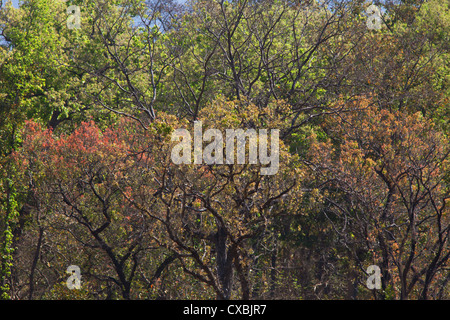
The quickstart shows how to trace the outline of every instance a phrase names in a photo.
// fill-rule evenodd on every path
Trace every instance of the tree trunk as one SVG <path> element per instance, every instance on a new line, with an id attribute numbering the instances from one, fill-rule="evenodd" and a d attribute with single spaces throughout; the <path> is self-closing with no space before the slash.
<path id="1" fill-rule="evenodd" d="M 232 270 L 232 257 L 228 254 L 226 244 L 227 237 L 225 227 L 219 227 L 217 232 L 215 236 L 216 253 L 217 263 L 217 272 L 219 280 L 222 293 L 222 297 L 218 296 L 217 298 L 226 300 L 230 299 L 231 288 Z"/>

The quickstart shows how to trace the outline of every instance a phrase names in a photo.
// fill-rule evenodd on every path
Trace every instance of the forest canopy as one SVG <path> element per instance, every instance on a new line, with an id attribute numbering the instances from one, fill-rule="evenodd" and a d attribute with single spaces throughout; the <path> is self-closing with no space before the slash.
<path id="1" fill-rule="evenodd" d="M 375 2 L 335 0 L 145 0 L 23 0 L 17 8 L 9 1 L 0 1 L 0 299 L 173 299 L 450 299 L 450 2 L 439 0 L 380 0 Z M 274 135 L 265 151 L 278 155 L 276 174 L 260 174 L 267 163 L 235 162 L 196 163 L 173 163 L 173 151 L 178 142 L 172 138 L 177 129 L 193 132 L 200 121 L 205 132 L 199 146 L 209 145 L 210 159 L 230 143 L 218 144 L 218 132 L 260 133 L 241 150 L 250 159 L 254 145 L 261 149 L 265 133 L 279 132 L 279 144 L 275 150 Z M 79 289 L 67 286 L 68 266 L 78 266 L 82 277 Z M 380 286 L 375 289 L 367 287 L 369 265 L 380 269 Z"/>

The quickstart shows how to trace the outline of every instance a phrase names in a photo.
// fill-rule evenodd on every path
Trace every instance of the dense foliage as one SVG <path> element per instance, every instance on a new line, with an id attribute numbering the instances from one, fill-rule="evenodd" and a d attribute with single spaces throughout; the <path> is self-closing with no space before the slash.
<path id="1" fill-rule="evenodd" d="M 174 0 L 104 0 L 97 1 L 23 0 L 19 8 L 0 2 L 0 296 L 4 299 L 450 299 L 450 2 L 439 0 L 375 0 L 382 14 L 382 29 L 368 28 L 367 2 L 338 0 L 234 0 L 193 0 L 181 3 Z M 280 129 L 279 171 L 274 175 L 260 175 L 261 164 L 174 164 L 170 155 L 177 142 L 170 138 L 175 129 L 185 128 L 191 131 L 199 120 L 205 129 Z M 81 289 L 70 290 L 66 285 L 68 266 L 81 267 Z M 381 268 L 381 289 L 371 290 L 365 285 L 371 264 Z M 69 4 L 80 8 L 80 26 L 69 27 L 76 12 L 67 12 Z"/>

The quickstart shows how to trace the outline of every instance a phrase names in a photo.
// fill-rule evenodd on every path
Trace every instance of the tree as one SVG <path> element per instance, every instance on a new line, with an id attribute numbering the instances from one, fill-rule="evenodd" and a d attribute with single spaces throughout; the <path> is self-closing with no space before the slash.
<path id="1" fill-rule="evenodd" d="M 211 299 L 255 298 L 268 299 L 448 298 L 448 202 L 449 28 L 449 4 L 438 0 L 374 1 L 382 13 L 382 28 L 375 31 L 367 27 L 367 3 L 362 1 L 194 0 L 180 4 L 173 0 L 71 1 L 80 8 L 81 24 L 76 28 L 68 28 L 67 2 L 56 0 L 25 0 L 17 10 L 9 4 L 0 7 L 0 250 L 0 293 L 4 298 L 23 299 Z M 269 166 L 252 160 L 266 130 L 280 133 L 279 170 L 273 175 L 260 174 Z M 222 146 L 216 133 L 234 129 L 250 134 L 244 163 L 221 163 L 220 153 L 231 146 L 226 140 Z M 201 122 L 205 131 L 205 159 L 217 159 L 215 165 L 198 161 L 198 141 L 193 153 L 184 148 L 185 143 L 170 140 L 175 129 L 195 130 Z M 376 264 L 382 269 L 382 292 L 369 292 L 365 286 L 367 265 Z M 75 264 L 82 268 L 82 290 L 74 292 L 65 287 L 67 266 Z M 174 162 L 173 149 L 184 151 Z"/>
<path id="2" fill-rule="evenodd" d="M 251 254 L 260 244 L 256 242 L 276 220 L 279 215 L 296 215 L 295 198 L 301 197 L 299 181 L 288 172 L 302 172 L 295 162 L 281 145 L 280 156 L 284 164 L 276 176 L 261 176 L 260 165 L 187 165 L 177 166 L 171 163 L 169 151 L 164 157 L 159 168 L 155 168 L 150 153 L 146 158 L 145 167 L 153 173 L 149 176 L 144 174 L 136 195 L 129 199 L 132 204 L 153 219 L 159 221 L 165 232 L 160 235 L 159 242 L 173 253 L 181 264 L 184 272 L 210 288 L 218 299 L 230 299 L 239 296 L 244 299 L 249 299 L 252 286 L 250 275 L 252 264 Z M 254 127 L 267 128 L 266 123 L 276 127 L 287 107 L 281 103 L 261 110 L 251 103 L 230 102 L 220 99 L 200 112 L 199 119 L 204 121 L 205 127 L 224 128 L 244 128 Z M 147 187 L 153 181 L 157 181 L 159 186 L 150 192 Z M 234 272 L 240 288 L 234 294 Z M 150 193 L 157 195 L 156 199 L 146 196 Z"/>
<path id="3" fill-rule="evenodd" d="M 310 153 L 316 158 L 310 164 L 317 174 L 324 200 L 323 212 L 329 219 L 356 266 L 363 269 L 366 263 L 379 265 L 383 272 L 381 297 L 393 296 L 401 299 L 414 298 L 439 298 L 446 294 L 446 284 L 449 278 L 448 265 L 450 254 L 448 247 L 450 229 L 447 204 L 450 195 L 444 179 L 448 179 L 449 150 L 448 139 L 429 121 L 417 114 L 411 115 L 400 112 L 391 112 L 368 106 L 369 101 L 363 101 L 355 106 L 355 112 L 331 118 L 325 128 L 333 139 L 323 143 L 316 143 Z"/>
<path id="4" fill-rule="evenodd" d="M 35 200 L 32 212 L 37 218 L 36 222 L 42 230 L 37 255 L 41 256 L 40 261 L 48 259 L 47 266 L 41 263 L 33 268 L 48 269 L 40 272 L 46 274 L 51 270 L 61 275 L 53 281 L 57 282 L 70 264 L 79 264 L 83 271 L 85 281 L 93 280 L 99 286 L 112 282 L 119 287 L 121 296 L 125 299 L 131 298 L 132 285 L 138 266 L 143 260 L 144 253 L 152 249 L 151 233 L 156 232 L 155 226 L 125 202 L 125 194 L 130 191 L 127 182 L 127 172 L 134 169 L 132 149 L 127 143 L 132 143 L 131 131 L 136 129 L 136 123 L 123 122 L 117 130 L 100 131 L 93 122 L 83 124 L 71 135 L 55 138 L 50 130 L 44 130 L 37 123 L 29 122 L 26 127 L 23 147 L 21 157 L 28 165 L 27 171 L 31 181 L 30 189 Z M 85 257 L 74 255 L 76 251 L 85 252 Z M 54 257 L 55 253 L 61 255 L 62 259 Z M 42 252 L 44 245 L 48 252 Z"/>

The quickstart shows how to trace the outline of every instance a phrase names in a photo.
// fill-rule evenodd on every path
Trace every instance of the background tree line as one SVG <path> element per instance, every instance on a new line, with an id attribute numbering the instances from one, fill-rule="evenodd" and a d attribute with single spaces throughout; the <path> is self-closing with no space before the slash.
<path id="1" fill-rule="evenodd" d="M 335 0 L 193 0 L 183 3 L 172 0 L 131 0 L 95 1 L 27 0 L 18 8 L 2 2 L 0 13 L 0 251 L 0 296 L 5 299 L 450 299 L 450 219 L 449 215 L 450 3 L 438 0 L 398 0 L 374 1 L 382 13 L 382 30 L 371 30 L 366 26 L 368 2 Z M 277 129 L 281 130 L 280 169 L 276 176 L 262 176 L 256 165 L 174 165 L 171 161 L 171 132 L 182 127 L 191 130 L 198 119 L 207 129 Z M 82 289 L 70 291 L 65 285 L 68 265 L 79 265 L 82 275 Z M 365 286 L 369 264 L 382 268 L 382 290 L 370 290 Z M 81 28 L 66 27 L 68 4 L 81 7 Z"/>

